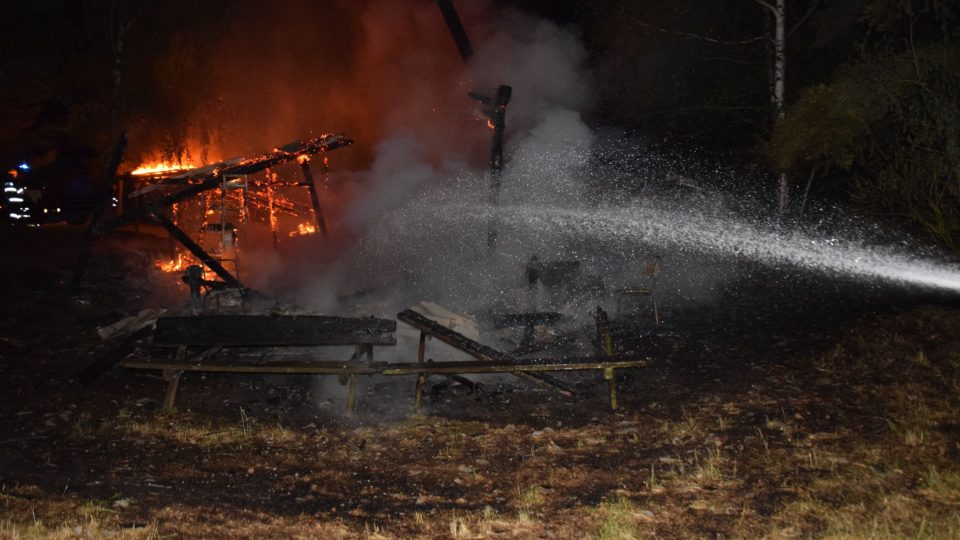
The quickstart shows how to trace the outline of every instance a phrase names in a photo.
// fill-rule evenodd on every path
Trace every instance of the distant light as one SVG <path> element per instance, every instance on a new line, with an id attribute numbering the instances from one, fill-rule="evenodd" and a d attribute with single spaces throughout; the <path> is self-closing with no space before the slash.
<path id="1" fill-rule="evenodd" d="M 8 186 L 4 188 L 4 192 L 7 193 L 15 193 L 17 190 L 17 188 L 9 186 Z"/>
<path id="2" fill-rule="evenodd" d="M 45 214 L 49 213 L 49 211 L 46 207 L 45 209 L 44 207 L 43 212 Z"/>
<path id="3" fill-rule="evenodd" d="M 24 171 L 26 171 L 30 170 L 30 166 L 25 162 L 24 162 L 19 165 L 18 164 L 18 168 Z"/>
<path id="4" fill-rule="evenodd" d="M 21 219 L 22 216 L 19 214 L 15 213 L 11 213 L 9 214 L 10 218 L 17 220 Z"/>
<path id="5" fill-rule="evenodd" d="M 56 209 L 56 213 L 60 213 L 61 212 L 61 208 L 57 207 Z"/>
<path id="6" fill-rule="evenodd" d="M 10 197 L 7 202 L 11 202 L 20 203 L 24 202 L 24 199 L 20 197 Z"/>

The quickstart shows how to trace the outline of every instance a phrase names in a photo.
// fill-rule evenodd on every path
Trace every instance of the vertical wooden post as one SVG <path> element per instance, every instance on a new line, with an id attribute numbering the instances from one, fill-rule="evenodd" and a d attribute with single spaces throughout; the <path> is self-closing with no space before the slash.
<path id="1" fill-rule="evenodd" d="M 328 233 L 322 209 L 320 203 L 318 193 L 309 164 L 309 156 L 301 155 L 298 158 L 303 176 L 303 182 L 307 185 L 310 195 L 312 204 L 314 211 L 318 229 L 322 237 L 327 238 Z"/>
<path id="2" fill-rule="evenodd" d="M 266 168 L 266 193 L 268 206 L 269 222 L 272 235 L 274 249 L 278 249 L 278 224 L 274 204 L 273 189 L 272 185 L 273 179 L 270 168 Z"/>
<path id="3" fill-rule="evenodd" d="M 415 409 L 419 410 L 421 405 L 423 389 L 426 383 L 427 377 L 425 373 L 421 372 L 417 374 L 417 378 L 415 390 Z"/>
<path id="4" fill-rule="evenodd" d="M 357 376 L 354 374 L 350 374 L 349 377 L 348 389 L 347 402 L 347 410 L 350 414 L 356 411 L 357 389 Z"/>
<path id="5" fill-rule="evenodd" d="M 617 391 L 615 377 L 615 369 L 607 367 L 603 369 L 603 374 L 608 384 L 610 406 L 612 411 L 616 411 L 618 407 L 617 398 Z"/>
<path id="6" fill-rule="evenodd" d="M 418 373 L 415 388 L 415 409 L 419 410 L 421 404 L 423 388 L 426 382 L 427 378 L 426 374 L 422 372 Z M 425 349 L 426 337 L 426 333 L 421 331 L 419 338 L 418 351 L 418 355 L 417 360 L 420 367 L 424 366 Z"/>
<path id="7" fill-rule="evenodd" d="M 174 409 L 174 405 L 180 379 L 184 371 L 176 370 L 164 370 L 163 373 L 164 377 L 168 382 L 163 406 L 165 411 L 172 412 Z"/>

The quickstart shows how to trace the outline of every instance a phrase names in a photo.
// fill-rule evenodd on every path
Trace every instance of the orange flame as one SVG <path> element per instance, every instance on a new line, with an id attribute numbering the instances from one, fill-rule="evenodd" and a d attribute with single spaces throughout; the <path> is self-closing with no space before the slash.
<path id="1" fill-rule="evenodd" d="M 183 171 L 195 168 L 193 164 L 188 161 L 176 163 L 165 161 L 149 163 L 142 164 L 130 173 L 133 175 L 153 175 L 166 173 Z"/>
<path id="2" fill-rule="evenodd" d="M 297 229 L 289 233 L 290 237 L 294 237 L 302 235 L 308 235 L 316 233 L 316 226 L 308 222 L 303 222 L 305 223 L 298 224 Z"/>
<path id="3" fill-rule="evenodd" d="M 184 268 L 185 264 L 184 258 L 182 254 L 178 254 L 176 258 L 168 261 L 161 260 L 156 262 L 157 267 L 163 272 L 169 273 L 181 271 Z"/>

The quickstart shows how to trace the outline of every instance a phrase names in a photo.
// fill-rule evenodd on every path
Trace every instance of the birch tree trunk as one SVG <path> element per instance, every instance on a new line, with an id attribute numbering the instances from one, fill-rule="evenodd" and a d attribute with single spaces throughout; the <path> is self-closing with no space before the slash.
<path id="1" fill-rule="evenodd" d="M 786 48 L 786 23 L 785 0 L 775 0 L 774 4 L 766 0 L 753 0 L 771 12 L 774 19 L 774 30 L 773 41 L 774 51 L 773 82 L 771 90 L 771 99 L 775 112 L 775 122 L 779 121 L 784 117 L 785 103 Z M 781 214 L 785 214 L 789 204 L 789 184 L 786 172 L 780 172 L 778 180 L 778 209 Z"/>

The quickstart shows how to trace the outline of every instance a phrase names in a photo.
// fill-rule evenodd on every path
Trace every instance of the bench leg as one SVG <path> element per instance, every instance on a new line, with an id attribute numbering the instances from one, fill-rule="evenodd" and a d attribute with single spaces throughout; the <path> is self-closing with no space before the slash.
<path id="1" fill-rule="evenodd" d="M 421 405 L 423 390 L 427 380 L 427 375 L 421 372 L 417 374 L 417 377 L 415 389 L 415 409 L 419 410 Z"/>
<path id="2" fill-rule="evenodd" d="M 357 389 L 357 376 L 354 374 L 349 374 L 349 382 L 347 398 L 347 402 L 346 406 L 349 413 L 353 413 L 356 411 Z"/>
<path id="3" fill-rule="evenodd" d="M 421 405 L 423 389 L 427 380 L 427 375 L 423 372 L 418 373 L 415 388 L 415 410 L 419 410 Z M 417 358 L 418 364 L 422 367 L 425 361 L 426 333 L 421 331 L 420 333 L 418 347 L 418 354 Z"/>
<path id="4" fill-rule="evenodd" d="M 604 368 L 603 373 L 604 379 L 608 382 L 609 400 L 611 410 L 616 411 L 618 407 L 617 398 L 617 390 L 615 376 L 615 368 Z"/>
<path id="5" fill-rule="evenodd" d="M 172 412 L 174 408 L 174 404 L 180 379 L 184 371 L 172 370 L 164 370 L 163 373 L 164 379 L 168 382 L 164 402 L 164 409 L 169 412 Z"/>

